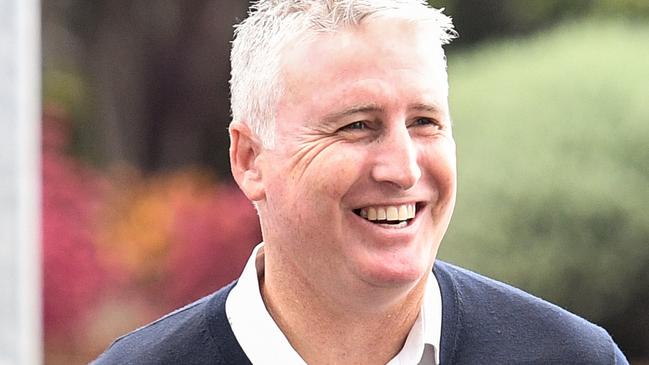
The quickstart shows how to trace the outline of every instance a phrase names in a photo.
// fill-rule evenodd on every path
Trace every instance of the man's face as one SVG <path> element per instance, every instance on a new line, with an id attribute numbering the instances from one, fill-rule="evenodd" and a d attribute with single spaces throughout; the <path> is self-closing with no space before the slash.
<path id="1" fill-rule="evenodd" d="M 276 148 L 261 152 L 260 165 L 265 197 L 259 204 L 267 255 L 281 264 L 282 269 L 333 291 L 370 285 L 382 287 L 414 285 L 429 271 L 453 210 L 456 186 L 455 145 L 452 137 L 447 98 L 446 75 L 440 50 L 430 46 L 426 27 L 393 20 L 372 20 L 355 29 L 329 34 L 321 34 L 306 43 L 286 50 L 283 69 L 285 92 L 277 109 L 276 123 L 277 133 Z"/>

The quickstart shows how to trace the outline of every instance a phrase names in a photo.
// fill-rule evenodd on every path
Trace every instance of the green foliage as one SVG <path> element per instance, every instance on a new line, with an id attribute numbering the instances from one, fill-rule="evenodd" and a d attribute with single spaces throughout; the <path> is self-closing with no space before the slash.
<path id="1" fill-rule="evenodd" d="M 43 79 L 43 98 L 45 103 L 53 103 L 58 105 L 64 109 L 78 114 L 82 104 L 87 103 L 87 89 L 82 79 L 77 73 L 71 72 L 66 72 L 59 70 L 48 70 L 44 70 Z"/>
<path id="2" fill-rule="evenodd" d="M 599 323 L 609 323 L 629 310 L 649 318 L 645 303 L 638 296 L 646 296 L 649 279 L 649 96 L 649 26 L 640 24 L 590 21 L 560 27 L 532 38 L 497 43 L 449 55 L 451 106 L 458 149 L 459 182 L 458 201 L 453 221 L 440 251 L 440 257 L 518 286 L 571 309 Z"/>
<path id="3" fill-rule="evenodd" d="M 612 15 L 610 14 L 626 16 L 633 18 L 647 18 L 649 15 L 649 2 L 645 0 L 606 0 L 592 1 L 593 5 L 594 14 L 607 15 Z"/>
<path id="4" fill-rule="evenodd" d="M 569 1 L 559 0 L 529 0 L 525 1 L 513 0 L 489 0 L 488 7 L 502 9 L 501 13 L 508 19 L 521 24 L 530 23 L 546 23 L 553 17 L 557 15 L 579 14 L 588 15 L 608 14 L 609 15 L 629 17 L 649 17 L 649 3 L 645 0 L 573 0 Z M 465 13 L 464 9 L 468 9 L 483 5 L 470 0 L 427 0 L 432 7 L 444 7 L 452 14 L 457 11 Z M 474 20 L 478 20 L 483 14 L 476 13 Z"/>
<path id="5" fill-rule="evenodd" d="M 429 5 L 438 8 L 442 7 L 446 9 L 445 13 L 453 17 L 456 28 L 459 32 L 460 38 L 452 43 L 451 48 L 462 47 L 487 39 L 491 39 L 509 35 L 515 35 L 533 32 L 564 21 L 587 18 L 596 19 L 634 19 L 645 22 L 649 17 L 649 1 L 643 0 L 543 0 L 495 0 L 483 1 L 461 0 L 428 0 Z"/>
<path id="6" fill-rule="evenodd" d="M 43 103 L 46 107 L 59 109 L 60 112 L 65 114 L 64 119 L 69 123 L 71 143 L 67 147 L 67 152 L 92 165 L 101 165 L 101 145 L 100 130 L 91 121 L 91 116 L 93 112 L 94 102 L 91 88 L 89 88 L 83 74 L 78 71 L 58 69 L 50 67 L 44 67 L 43 74 L 42 93 Z"/>

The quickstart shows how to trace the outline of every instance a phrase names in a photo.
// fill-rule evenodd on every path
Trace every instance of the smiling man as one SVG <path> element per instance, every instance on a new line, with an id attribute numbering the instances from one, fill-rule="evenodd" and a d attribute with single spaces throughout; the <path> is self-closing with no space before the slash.
<path id="1" fill-rule="evenodd" d="M 235 180 L 259 212 L 264 242 L 257 246 L 238 281 L 115 342 L 97 364 L 467 364 L 566 363 L 603 364 L 627 363 L 606 331 L 555 306 L 505 285 L 435 259 L 452 214 L 456 191 L 456 160 L 449 107 L 445 57 L 442 48 L 454 35 L 449 17 L 417 0 L 261 0 L 253 6 L 250 16 L 237 27 L 232 53 L 232 111 L 230 160 Z"/>

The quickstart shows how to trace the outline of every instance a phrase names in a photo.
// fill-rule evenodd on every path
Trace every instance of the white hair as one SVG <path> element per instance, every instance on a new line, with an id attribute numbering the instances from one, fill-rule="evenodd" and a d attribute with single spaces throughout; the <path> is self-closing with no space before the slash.
<path id="1" fill-rule="evenodd" d="M 231 54 L 231 76 L 230 83 L 232 116 L 234 121 L 240 121 L 246 123 L 261 141 L 264 147 L 273 149 L 275 138 L 275 121 L 276 107 L 282 95 L 283 85 L 280 79 L 283 51 L 308 35 L 320 32 L 331 32 L 347 27 L 359 25 L 363 19 L 371 17 L 396 18 L 414 22 L 429 22 L 435 26 L 435 31 L 430 36 L 435 45 L 440 47 L 448 43 L 457 36 L 450 18 L 442 13 L 442 9 L 429 8 L 424 0 L 260 0 L 251 6 L 248 17 L 235 27 L 234 37 Z"/>

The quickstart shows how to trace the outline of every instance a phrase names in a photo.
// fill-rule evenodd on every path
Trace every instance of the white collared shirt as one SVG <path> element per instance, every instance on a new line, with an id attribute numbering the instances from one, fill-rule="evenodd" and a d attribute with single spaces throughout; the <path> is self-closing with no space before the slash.
<path id="1" fill-rule="evenodd" d="M 306 363 L 294 349 L 267 311 L 262 298 L 258 279 L 264 270 L 263 241 L 253 251 L 246 265 L 238 282 L 232 290 L 226 300 L 226 313 L 233 332 L 238 342 L 246 355 L 254 365 L 278 364 L 295 365 L 305 365 Z M 424 294 L 424 301 L 418 317 L 410 331 L 402 349 L 387 365 L 439 364 L 439 351 L 441 331 L 441 295 L 437 281 L 434 275 L 429 275 Z"/>

